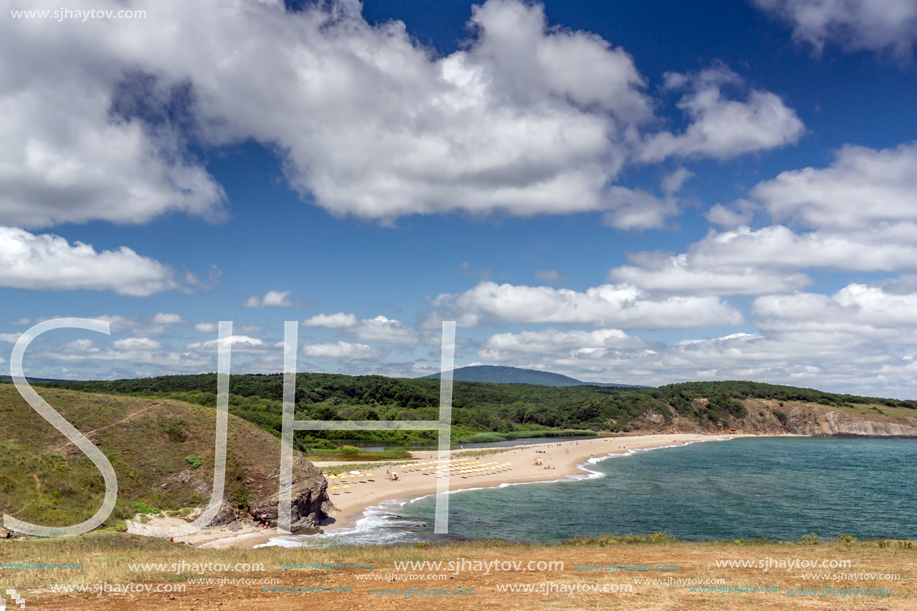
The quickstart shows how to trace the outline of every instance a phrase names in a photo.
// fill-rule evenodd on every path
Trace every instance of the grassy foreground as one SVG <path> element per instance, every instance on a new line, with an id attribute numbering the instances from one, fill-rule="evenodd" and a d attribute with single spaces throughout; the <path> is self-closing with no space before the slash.
<path id="1" fill-rule="evenodd" d="M 324 609 L 622 609 L 673 610 L 698 609 L 883 609 L 903 611 L 917 608 L 917 543 L 889 541 L 848 541 L 780 543 L 752 541 L 697 543 L 668 540 L 665 536 L 599 538 L 552 545 L 527 545 L 494 541 L 387 547 L 338 547 L 323 549 L 290 549 L 275 547 L 246 550 L 207 550 L 115 533 L 99 533 L 70 539 L 0 541 L 0 585 L 24 595 L 27 609 L 199 609 L 298 609 L 315 606 Z M 91 588 L 87 592 L 63 594 L 52 591 L 61 584 L 81 584 Z M 443 562 L 439 569 L 428 565 L 396 568 L 395 562 Z M 151 591 L 119 593 L 115 584 L 144 588 Z M 44 568 L 11 568 L 7 563 L 44 563 Z M 138 569 L 133 563 L 157 563 L 163 566 Z M 827 563 L 824 567 L 804 568 L 799 563 Z M 81 568 L 46 568 L 71 562 Z M 727 561 L 744 562 L 751 566 L 725 566 Z"/>

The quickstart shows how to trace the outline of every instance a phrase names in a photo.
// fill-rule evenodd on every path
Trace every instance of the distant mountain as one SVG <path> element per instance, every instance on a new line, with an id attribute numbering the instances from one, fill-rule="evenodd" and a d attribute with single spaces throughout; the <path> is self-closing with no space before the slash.
<path id="1" fill-rule="evenodd" d="M 66 380 L 62 380 L 47 378 L 33 378 L 27 376 L 27 380 L 31 383 L 39 383 L 62 382 L 66 382 Z M 11 375 L 0 375 L 0 382 L 5 383 L 12 383 L 13 381 Z"/>
<path id="2" fill-rule="evenodd" d="M 453 377 L 454 381 L 470 382 L 525 384 L 548 386 L 582 386 L 587 385 L 596 386 L 635 388 L 644 388 L 644 387 L 622 384 L 585 382 L 560 374 L 535 370 L 503 366 L 494 366 L 482 365 L 458 368 L 453 371 Z M 440 374 L 436 373 L 418 379 L 439 379 Z"/>

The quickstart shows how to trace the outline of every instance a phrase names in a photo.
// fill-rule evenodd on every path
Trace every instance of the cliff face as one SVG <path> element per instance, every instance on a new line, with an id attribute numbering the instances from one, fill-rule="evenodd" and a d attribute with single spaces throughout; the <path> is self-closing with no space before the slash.
<path id="1" fill-rule="evenodd" d="M 787 417 L 785 427 L 787 432 L 797 434 L 819 436 L 849 435 L 854 436 L 894 436 L 917 437 L 917 427 L 902 423 L 895 422 L 879 417 L 875 419 L 860 415 L 827 408 L 800 406 L 793 406 L 785 410 Z"/>
<path id="2" fill-rule="evenodd" d="M 859 414 L 819 405 L 788 402 L 784 403 L 762 399 L 746 399 L 741 401 L 749 413 L 744 418 L 730 418 L 722 420 L 715 425 L 707 422 L 702 425 L 695 420 L 672 412 L 666 423 L 661 415 L 653 413 L 645 414 L 640 420 L 640 425 L 633 433 L 661 432 L 668 433 L 682 432 L 699 433 L 794 434 L 816 436 L 874 436 L 917 437 L 917 412 L 911 417 L 904 419 L 895 419 L 879 413 Z M 695 410 L 704 411 L 706 399 L 694 399 Z"/>
<path id="3" fill-rule="evenodd" d="M 334 507 L 327 494 L 327 482 L 320 469 L 301 457 L 293 466 L 293 484 L 291 510 L 291 532 L 299 534 L 308 534 L 321 533 L 320 523 Z M 272 527 L 277 527 L 279 491 L 279 479 L 271 477 L 276 486 L 274 493 L 250 502 L 248 509 L 249 514 L 256 520 L 265 514 L 267 523 Z"/>

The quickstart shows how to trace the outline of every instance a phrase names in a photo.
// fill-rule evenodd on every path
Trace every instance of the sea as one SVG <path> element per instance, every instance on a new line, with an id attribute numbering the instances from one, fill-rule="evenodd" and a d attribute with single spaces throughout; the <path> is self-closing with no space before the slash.
<path id="1" fill-rule="evenodd" d="M 772 437 L 711 441 L 639 451 L 593 459 L 582 465 L 582 474 L 563 480 L 451 492 L 449 499 L 448 535 L 433 534 L 435 496 L 389 501 L 368 510 L 352 530 L 331 534 L 274 538 L 272 545 L 320 547 L 342 544 L 369 545 L 458 540 L 492 539 L 525 542 L 555 542 L 576 537 L 662 533 L 685 540 L 762 539 L 792 541 L 813 533 L 824 540 L 847 534 L 860 539 L 917 539 L 917 439 Z"/>

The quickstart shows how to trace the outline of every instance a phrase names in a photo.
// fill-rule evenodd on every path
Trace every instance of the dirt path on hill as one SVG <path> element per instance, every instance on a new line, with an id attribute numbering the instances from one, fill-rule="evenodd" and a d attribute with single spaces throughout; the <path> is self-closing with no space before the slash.
<path id="1" fill-rule="evenodd" d="M 120 420 L 105 426 L 83 433 L 86 438 L 93 434 L 113 427 L 131 420 L 140 414 L 162 404 L 157 402 L 138 410 L 132 412 Z M 70 440 L 49 450 L 50 453 L 58 453 L 74 443 Z"/>

